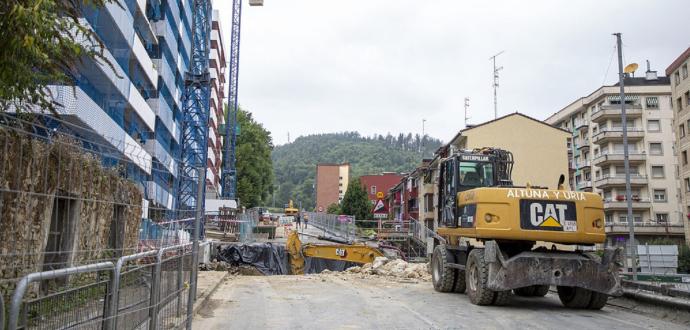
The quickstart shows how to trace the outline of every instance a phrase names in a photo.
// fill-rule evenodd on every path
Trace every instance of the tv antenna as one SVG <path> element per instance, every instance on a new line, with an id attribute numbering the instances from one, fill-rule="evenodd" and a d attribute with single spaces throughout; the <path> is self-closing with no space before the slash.
<path id="1" fill-rule="evenodd" d="M 469 97 L 465 97 L 464 100 L 464 120 L 465 128 L 467 128 L 468 124 L 468 119 L 470 119 L 470 117 L 468 117 L 469 101 L 470 101 Z"/>
<path id="2" fill-rule="evenodd" d="M 494 55 L 489 58 L 493 63 L 493 82 L 494 102 L 494 106 L 495 118 L 497 118 L 497 89 L 499 86 L 499 71 L 503 69 L 503 67 L 502 66 L 497 68 L 496 65 L 496 57 L 504 53 L 506 51 L 502 51 Z"/>

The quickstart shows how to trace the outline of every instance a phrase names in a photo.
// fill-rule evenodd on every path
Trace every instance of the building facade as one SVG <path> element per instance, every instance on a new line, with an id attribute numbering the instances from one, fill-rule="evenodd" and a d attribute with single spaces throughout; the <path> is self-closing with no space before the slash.
<path id="1" fill-rule="evenodd" d="M 181 137 L 182 106 L 181 102 L 184 92 L 184 74 L 189 70 L 192 42 L 192 1 L 188 0 L 160 1 L 123 1 L 119 4 L 110 2 L 103 8 L 85 6 L 81 23 L 93 30 L 104 45 L 104 55 L 112 65 L 94 60 L 86 59 L 77 67 L 76 86 L 52 86 L 51 90 L 57 101 L 63 105 L 59 111 L 64 119 L 89 131 L 88 136 L 95 144 L 119 151 L 128 162 L 120 165 L 126 177 L 138 183 L 144 195 L 142 217 L 161 220 L 171 210 L 175 209 Z M 214 95 L 216 107 L 211 116 L 219 116 L 223 89 L 217 86 Z M 217 28 L 217 56 L 222 57 L 221 31 Z M 213 148 L 218 146 L 217 134 L 210 137 Z M 215 127 L 220 123 L 217 118 L 211 118 Z M 215 85 L 223 83 L 220 73 Z M 215 63 L 222 73 L 222 63 Z M 218 155 L 214 153 L 216 167 Z M 219 26 L 217 20 L 213 24 Z"/>
<path id="2" fill-rule="evenodd" d="M 399 183 L 403 176 L 404 175 L 393 172 L 384 172 L 380 174 L 370 175 L 364 175 L 360 177 L 360 182 L 367 192 L 370 202 L 374 205 L 378 200 L 377 194 L 380 192 L 385 196 L 392 187 Z"/>
<path id="3" fill-rule="evenodd" d="M 211 80 L 210 84 L 211 90 L 209 125 L 209 132 L 206 181 L 207 179 L 207 189 L 206 194 L 207 198 L 218 198 L 221 194 L 221 190 L 220 181 L 223 139 L 223 132 L 219 131 L 225 123 L 224 104 L 226 81 L 225 77 L 227 65 L 225 54 L 225 46 L 223 42 L 223 35 L 219 19 L 219 12 L 213 9 L 211 39 L 211 48 L 209 58 L 209 68 Z"/>
<path id="4" fill-rule="evenodd" d="M 571 177 L 569 181 L 571 189 L 599 193 L 604 200 L 606 230 L 608 239 L 606 244 L 625 246 L 628 236 L 627 205 L 625 187 L 624 151 L 621 114 L 621 102 L 626 104 L 628 140 L 632 194 L 633 219 L 638 243 L 661 237 L 678 238 L 683 236 L 682 217 L 679 207 L 679 191 L 677 181 L 677 160 L 674 146 L 673 113 L 670 101 L 671 95 L 668 77 L 657 77 L 656 72 L 648 70 L 645 77 L 626 77 L 625 82 L 626 100 L 620 100 L 620 85 L 603 86 L 592 93 L 575 101 L 548 118 L 546 122 L 571 132 L 568 153 Z"/>
<path id="5" fill-rule="evenodd" d="M 689 74 L 690 58 L 690 46 L 665 70 L 666 75 L 670 78 L 671 94 L 671 103 L 675 115 L 674 126 L 679 167 L 678 174 L 681 197 L 680 203 L 682 223 L 684 223 L 686 243 L 690 244 L 690 165 L 688 165 L 690 149 L 690 78 Z"/>
<path id="6" fill-rule="evenodd" d="M 340 204 L 348 187 L 349 179 L 350 167 L 349 163 L 336 164 L 332 163 L 323 163 L 317 164 L 316 175 L 316 212 L 325 212 L 330 204 Z"/>
<path id="7" fill-rule="evenodd" d="M 570 134 L 566 131 L 520 113 L 513 113 L 487 122 L 464 129 L 458 132 L 446 147 L 458 149 L 470 149 L 486 147 L 491 147 L 504 149 L 513 153 L 514 164 L 512 174 L 513 184 L 523 186 L 527 184 L 555 189 L 561 174 L 568 176 L 568 166 L 567 141 Z"/>

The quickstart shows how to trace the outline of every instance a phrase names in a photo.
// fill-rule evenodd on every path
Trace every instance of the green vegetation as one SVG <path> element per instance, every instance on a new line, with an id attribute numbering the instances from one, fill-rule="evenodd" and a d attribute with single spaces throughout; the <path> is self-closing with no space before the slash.
<path id="1" fill-rule="evenodd" d="M 242 131 L 238 137 L 236 149 L 236 162 L 238 182 L 237 188 L 237 192 L 241 205 L 249 208 L 268 204 L 273 190 L 273 167 L 271 157 L 271 152 L 273 148 L 272 138 L 269 132 L 259 123 L 254 120 L 250 112 L 240 109 L 237 118 Z"/>
<path id="2" fill-rule="evenodd" d="M 276 181 L 276 205 L 284 205 L 288 200 L 301 201 L 304 209 L 313 209 L 315 205 L 315 193 L 314 188 L 316 168 L 317 163 L 332 162 L 349 162 L 352 170 L 351 177 L 355 178 L 367 174 L 377 174 L 384 171 L 399 172 L 410 172 L 421 163 L 422 156 L 429 157 L 442 145 L 440 140 L 426 136 L 422 140 L 419 135 L 399 134 L 396 138 L 390 134 L 365 137 L 356 132 L 311 135 L 297 138 L 294 142 L 275 147 L 272 154 Z M 422 144 L 422 154 L 417 151 Z"/>
<path id="3" fill-rule="evenodd" d="M 341 212 L 340 205 L 336 203 L 331 203 L 333 204 L 329 205 L 326 211 L 326 213 L 331 214 L 341 214 Z"/>
<path id="4" fill-rule="evenodd" d="M 95 33 L 85 25 L 79 24 L 79 20 L 82 16 L 82 9 L 89 6 L 100 7 L 113 2 L 122 5 L 116 0 L 69 0 L 65 1 L 55 0 L 17 0 L 0 2 L 0 87 L 0 112 L 5 111 L 14 106 L 19 110 L 29 110 L 33 105 L 54 112 L 58 104 L 52 98 L 47 85 L 74 85 L 74 71 L 84 57 L 94 58 L 112 67 L 111 63 L 104 56 L 102 44 Z"/>
<path id="5" fill-rule="evenodd" d="M 360 179 L 355 179 L 350 181 L 350 182 L 343 198 L 341 209 L 342 213 L 348 215 L 354 215 L 356 219 L 372 219 L 373 217 L 371 211 L 372 207 L 369 201 L 367 192 L 361 184 Z"/>

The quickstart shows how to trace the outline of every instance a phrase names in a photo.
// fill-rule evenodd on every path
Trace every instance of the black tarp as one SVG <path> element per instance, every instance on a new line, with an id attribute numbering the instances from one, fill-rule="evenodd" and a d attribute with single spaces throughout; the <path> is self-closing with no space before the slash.
<path id="1" fill-rule="evenodd" d="M 234 266 L 245 265 L 251 265 L 264 275 L 286 275 L 291 274 L 289 263 L 289 255 L 284 245 L 280 244 L 266 243 L 252 243 L 250 244 L 234 244 L 221 249 L 218 254 L 218 259 L 226 262 Z M 358 266 L 356 263 L 307 257 L 305 260 L 305 274 L 312 274 L 319 273 L 326 269 L 333 271 L 343 271 L 349 267 Z"/>

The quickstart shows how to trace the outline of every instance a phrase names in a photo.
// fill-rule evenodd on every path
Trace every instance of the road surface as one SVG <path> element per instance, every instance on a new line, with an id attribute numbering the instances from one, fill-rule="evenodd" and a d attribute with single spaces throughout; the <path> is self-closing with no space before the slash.
<path id="1" fill-rule="evenodd" d="M 414 282 L 381 277 L 362 278 L 356 275 L 334 274 L 300 276 L 241 276 L 228 278 L 210 298 L 207 305 L 200 310 L 194 321 L 194 328 L 203 330 L 220 329 L 410 329 L 464 328 L 503 329 L 685 329 L 682 325 L 668 322 L 609 306 L 600 311 L 576 310 L 564 308 L 553 293 L 541 298 L 513 297 L 509 305 L 504 307 L 471 305 L 465 294 L 438 293 L 434 291 L 430 282 Z"/>

